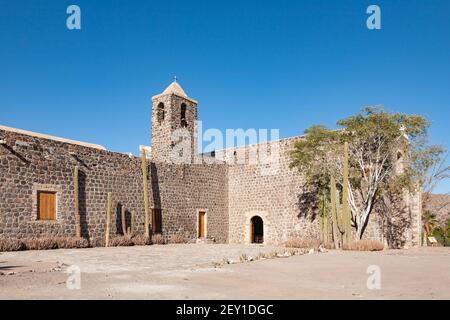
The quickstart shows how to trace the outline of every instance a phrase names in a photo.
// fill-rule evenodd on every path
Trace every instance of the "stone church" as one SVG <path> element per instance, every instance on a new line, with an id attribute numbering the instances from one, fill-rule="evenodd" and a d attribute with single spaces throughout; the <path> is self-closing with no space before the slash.
<path id="1" fill-rule="evenodd" d="M 297 137 L 218 151 L 207 154 L 197 154 L 196 122 L 198 118 L 197 101 L 189 97 L 175 80 L 166 90 L 152 98 L 152 146 L 142 148 L 148 152 L 148 196 L 151 209 L 150 226 L 152 234 L 161 234 L 166 240 L 176 235 L 193 241 L 204 239 L 218 243 L 251 243 L 278 244 L 292 237 L 319 237 L 319 222 L 302 205 L 302 175 L 297 171 L 289 168 L 288 152 Z M 88 238 L 93 244 L 101 242 L 105 235 L 107 194 L 112 193 L 113 207 L 111 235 L 122 233 L 121 211 L 125 210 L 127 228 L 132 228 L 134 232 L 144 232 L 144 189 L 140 157 L 108 151 L 102 146 L 6 127 L 0 125 L 0 236 L 25 237 L 48 235 L 75 235 L 75 215 L 74 168 L 79 168 L 78 198 L 82 236 Z M 408 219 L 408 226 L 402 233 L 405 246 L 417 246 L 420 241 L 420 198 L 408 196 L 405 200 L 404 219 Z M 174 135 L 179 129 L 188 134 L 192 153 L 189 163 L 174 163 L 170 158 L 175 144 Z M 263 149 L 277 150 L 276 166 L 263 161 L 232 161 L 239 155 L 248 160 L 253 152 L 261 152 L 261 146 L 270 147 Z M 383 223 L 377 215 L 373 213 L 364 237 L 384 241 Z"/>

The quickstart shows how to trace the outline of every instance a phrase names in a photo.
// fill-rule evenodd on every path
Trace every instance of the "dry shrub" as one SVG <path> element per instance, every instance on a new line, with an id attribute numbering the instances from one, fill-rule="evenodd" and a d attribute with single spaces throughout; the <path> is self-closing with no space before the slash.
<path id="1" fill-rule="evenodd" d="M 160 234 L 156 234 L 152 236 L 152 243 L 155 244 L 160 245 L 164 245 L 165 243 L 163 236 Z"/>
<path id="2" fill-rule="evenodd" d="M 112 247 L 130 246 L 134 246 L 134 240 L 129 235 L 121 236 L 123 235 L 118 235 L 110 238 L 109 242 L 109 246 Z"/>
<path id="3" fill-rule="evenodd" d="M 58 248 L 58 244 L 56 239 L 57 238 L 48 236 L 39 237 L 39 238 L 35 237 L 26 239 L 23 239 L 24 247 L 25 245 L 25 250 L 47 250 L 56 249 Z"/>
<path id="4" fill-rule="evenodd" d="M 88 248 L 90 245 L 88 240 L 84 238 L 74 237 L 59 237 L 57 238 L 56 239 L 57 247 L 60 249 L 64 249 L 83 248 Z"/>
<path id="5" fill-rule="evenodd" d="M 15 251 L 25 250 L 24 246 L 23 242 L 21 240 L 12 238 L 4 237 L 0 237 L 0 252 Z"/>
<path id="6" fill-rule="evenodd" d="M 5 251 L 35 250 L 67 249 L 74 248 L 85 248 L 89 247 L 89 241 L 83 238 L 71 237 L 63 237 L 45 236 L 43 237 L 37 237 L 22 239 L 8 238 L 4 237 L 0 237 L 0 252 Z"/>
<path id="7" fill-rule="evenodd" d="M 285 247 L 294 248 L 311 248 L 318 249 L 321 243 L 321 241 L 317 239 L 313 238 L 291 238 L 284 243 Z"/>
<path id="8" fill-rule="evenodd" d="M 326 242 L 328 243 L 322 243 L 321 246 L 326 249 L 330 250 L 335 249 L 335 247 L 334 243 L 330 242 Z"/>
<path id="9" fill-rule="evenodd" d="M 361 240 L 349 244 L 344 246 L 343 245 L 343 250 L 362 251 L 381 251 L 384 249 L 384 245 L 380 242 L 375 240 Z"/>
<path id="10" fill-rule="evenodd" d="M 181 235 L 174 235 L 170 237 L 169 243 L 172 244 L 183 244 L 187 243 L 187 241 L 185 237 Z"/>
<path id="11" fill-rule="evenodd" d="M 131 239 L 134 244 L 134 245 L 139 246 L 143 246 L 150 245 L 151 243 L 151 239 L 144 234 L 135 234 L 137 235 L 133 235 Z"/>

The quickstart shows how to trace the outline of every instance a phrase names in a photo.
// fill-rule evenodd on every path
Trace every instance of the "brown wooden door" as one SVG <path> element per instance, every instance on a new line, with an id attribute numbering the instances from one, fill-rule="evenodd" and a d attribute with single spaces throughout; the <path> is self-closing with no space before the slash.
<path id="1" fill-rule="evenodd" d="M 48 192 L 42 191 L 38 193 L 38 220 L 55 220 L 56 218 L 56 193 L 52 192 Z"/>
<path id="2" fill-rule="evenodd" d="M 204 238 L 205 236 L 205 212 L 199 212 L 198 217 L 198 238 Z"/>
<path id="3" fill-rule="evenodd" d="M 161 234 L 162 232 L 162 213 L 161 209 L 153 209 L 152 211 L 153 215 L 152 222 L 152 230 L 153 234 Z"/>

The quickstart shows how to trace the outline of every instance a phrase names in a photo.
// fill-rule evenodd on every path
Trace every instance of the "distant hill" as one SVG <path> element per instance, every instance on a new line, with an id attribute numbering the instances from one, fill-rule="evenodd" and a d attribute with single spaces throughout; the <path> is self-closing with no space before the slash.
<path id="1" fill-rule="evenodd" d="M 426 198 L 426 205 L 424 202 L 424 211 L 429 211 L 435 214 L 436 218 L 440 225 L 444 224 L 450 217 L 450 195 L 440 194 L 428 194 L 430 195 L 424 194 L 424 201 Z"/>

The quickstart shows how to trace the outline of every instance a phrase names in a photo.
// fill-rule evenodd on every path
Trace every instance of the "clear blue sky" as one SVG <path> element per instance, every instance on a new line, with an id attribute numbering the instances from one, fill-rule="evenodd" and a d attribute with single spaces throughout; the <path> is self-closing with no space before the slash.
<path id="1" fill-rule="evenodd" d="M 175 74 L 188 94 L 199 101 L 199 113 L 205 128 L 280 128 L 281 137 L 298 135 L 310 125 L 320 123 L 333 127 L 336 120 L 357 112 L 365 105 L 384 105 L 387 110 L 425 115 L 431 122 L 432 142 L 450 147 L 450 0 L 333 1 L 329 0 L 290 1 L 202 0 L 189 1 L 61 0 L 0 0 L 0 124 L 100 144 L 114 151 L 137 153 L 137 145 L 150 143 L 150 124 L 151 96 L 164 90 Z M 82 13 L 82 31 L 69 31 L 66 27 L 66 7 L 71 4 L 80 5 Z M 380 5 L 382 12 L 382 31 L 371 31 L 366 28 L 366 8 L 371 4 Z M 449 192 L 450 184 L 443 184 L 436 191 Z"/>

